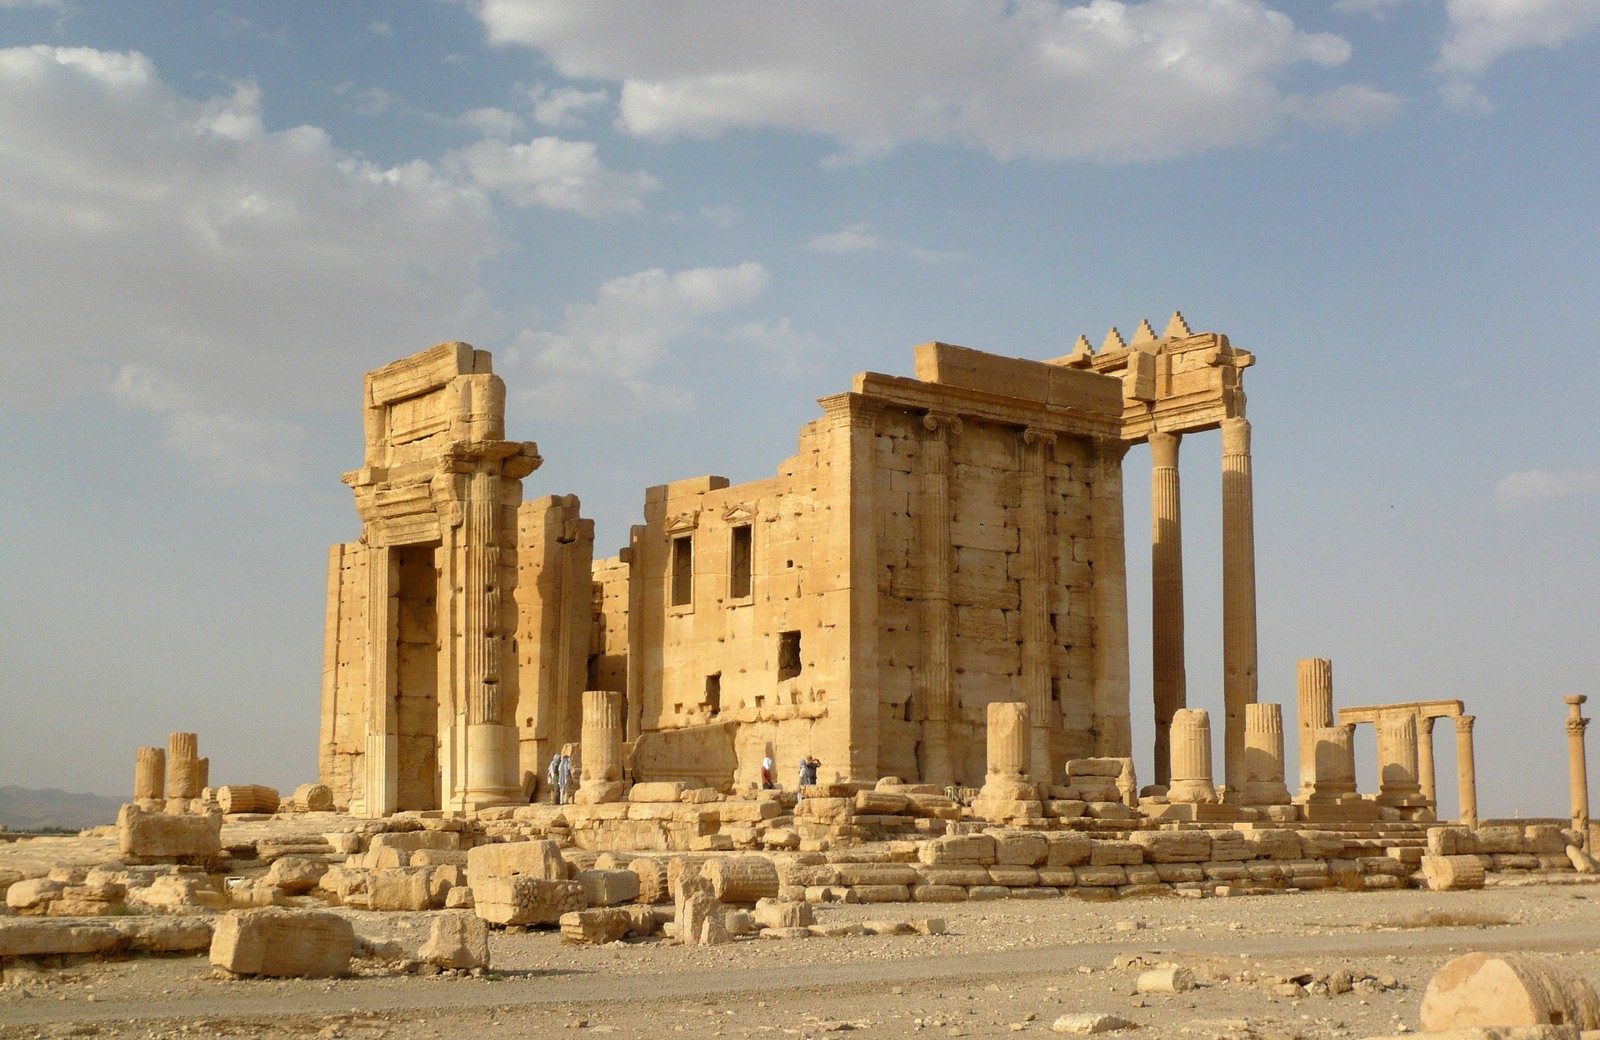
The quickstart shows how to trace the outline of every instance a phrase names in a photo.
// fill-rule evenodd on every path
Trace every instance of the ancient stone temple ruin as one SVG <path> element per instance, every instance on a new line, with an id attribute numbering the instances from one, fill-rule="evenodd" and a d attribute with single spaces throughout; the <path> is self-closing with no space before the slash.
<path id="1" fill-rule="evenodd" d="M 1255 621 L 1249 446 L 1242 373 L 1254 360 L 1219 334 L 1194 334 L 1177 314 L 1161 337 L 1145 321 L 1129 344 L 1114 330 L 1097 353 L 1081 337 L 1073 354 L 1045 362 L 1002 357 L 938 342 L 916 348 L 914 378 L 861 373 L 848 391 L 826 398 L 775 477 L 737 486 L 712 476 L 647 489 L 643 519 L 618 557 L 593 561 L 593 530 L 570 495 L 522 501 L 522 482 L 541 462 L 534 444 L 504 439 L 504 387 L 485 352 L 451 342 L 383 367 L 365 378 L 366 465 L 346 475 L 363 524 L 359 539 L 331 549 L 320 773 L 339 803 L 365 814 L 526 801 L 552 753 L 578 740 L 585 689 L 620 693 L 629 779 L 682 780 L 723 788 L 749 784 L 769 755 L 786 781 L 804 754 L 820 754 L 830 780 L 867 784 L 887 774 L 943 786 L 983 786 L 988 705 L 1015 701 L 1028 706 L 1028 774 L 1044 782 L 1075 758 L 1131 756 L 1121 460 L 1132 445 L 1150 441 L 1155 465 L 1156 782 L 1167 784 L 1171 718 L 1185 704 L 1176 450 L 1182 436 L 1223 429 L 1226 787 L 1245 790 L 1246 706 L 1256 700 Z"/>

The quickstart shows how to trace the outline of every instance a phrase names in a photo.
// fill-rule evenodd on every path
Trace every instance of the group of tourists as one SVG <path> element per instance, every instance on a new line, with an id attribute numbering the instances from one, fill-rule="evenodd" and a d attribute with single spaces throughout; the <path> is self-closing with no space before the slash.
<path id="1" fill-rule="evenodd" d="M 818 782 L 818 773 L 821 763 L 815 756 L 808 754 L 799 761 L 798 787 L 802 788 L 814 785 Z M 760 788 L 766 790 L 773 790 L 778 788 L 773 757 L 764 757 L 760 770 Z"/>
<path id="2" fill-rule="evenodd" d="M 552 756 L 547 769 L 546 778 L 551 804 L 570 804 L 573 800 L 577 775 L 577 767 L 575 758 L 566 747 Z"/>

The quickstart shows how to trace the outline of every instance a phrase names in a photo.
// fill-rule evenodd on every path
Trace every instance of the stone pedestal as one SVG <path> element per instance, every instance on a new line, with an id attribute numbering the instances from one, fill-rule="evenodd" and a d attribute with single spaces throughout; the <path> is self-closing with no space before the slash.
<path id="1" fill-rule="evenodd" d="M 1586 852 L 1589 844 L 1589 810 L 1585 744 L 1585 731 L 1589 721 L 1581 715 L 1582 706 L 1586 701 L 1586 695 L 1571 695 L 1564 698 L 1570 712 L 1565 724 L 1568 736 L 1569 769 L 1572 827 L 1583 834 Z"/>
<path id="2" fill-rule="evenodd" d="M 166 794 L 166 751 L 158 747 L 143 747 L 137 749 L 134 791 L 134 801 L 140 803 L 158 801 L 164 801 Z"/>
<path id="3" fill-rule="evenodd" d="M 1170 781 L 1170 728 L 1174 711 L 1186 706 L 1184 647 L 1184 618 L 1179 460 L 1180 435 L 1153 431 L 1149 437 L 1152 456 L 1152 632 L 1155 739 L 1154 744 L 1155 784 L 1166 787 Z"/>
<path id="4" fill-rule="evenodd" d="M 1253 520 L 1253 489 L 1250 423 L 1242 417 L 1222 419 L 1223 463 L 1222 527 L 1223 531 L 1223 647 L 1225 715 L 1224 736 L 1224 782 L 1229 789 L 1239 789 L 1244 785 L 1245 706 L 1256 702 L 1258 690 L 1256 589 Z"/>
<path id="5" fill-rule="evenodd" d="M 1284 739 L 1281 705 L 1274 703 L 1257 703 L 1245 706 L 1245 763 L 1246 781 L 1240 802 L 1249 805 L 1282 805 L 1291 801 L 1284 779 Z"/>
<path id="6" fill-rule="evenodd" d="M 1396 712 L 1381 716 L 1376 722 L 1379 775 L 1379 788 L 1377 800 L 1380 804 L 1396 807 L 1417 807 L 1423 803 L 1418 773 L 1417 728 L 1415 715 L 1409 712 Z"/>
<path id="7" fill-rule="evenodd" d="M 1208 711 L 1197 709 L 1178 709 L 1174 714 L 1170 732 L 1171 762 L 1171 780 L 1167 796 L 1169 803 L 1214 804 L 1218 799 L 1213 780 L 1212 765 L 1211 734 Z"/>
<path id="8" fill-rule="evenodd" d="M 1457 743 L 1458 791 L 1460 822 L 1475 828 L 1478 822 L 1476 792 L 1475 755 L 1473 731 L 1475 715 L 1461 715 L 1454 719 Z"/>
<path id="9" fill-rule="evenodd" d="M 166 794 L 168 799 L 193 799 L 199 796 L 202 786 L 200 775 L 197 734 L 188 732 L 175 732 L 170 734 L 167 756 L 167 775 Z"/>
<path id="10" fill-rule="evenodd" d="M 1037 788 L 1029 779 L 1028 770 L 1032 755 L 1031 714 L 1025 702 L 990 703 L 987 709 L 987 740 L 988 766 L 984 785 L 972 806 L 974 813 L 986 819 L 1000 821 L 1042 816 L 1043 811 Z"/>
<path id="11" fill-rule="evenodd" d="M 1315 764 L 1315 734 L 1317 730 L 1334 726 L 1332 690 L 1331 659 L 1302 659 L 1297 662 L 1299 782 L 1301 798 L 1310 795 L 1316 773 Z"/>
<path id="12" fill-rule="evenodd" d="M 622 693 L 608 691 L 584 691 L 582 695 L 581 763 L 582 767 L 576 801 L 580 804 L 620 801 L 627 788 L 622 778 L 624 725 Z"/>

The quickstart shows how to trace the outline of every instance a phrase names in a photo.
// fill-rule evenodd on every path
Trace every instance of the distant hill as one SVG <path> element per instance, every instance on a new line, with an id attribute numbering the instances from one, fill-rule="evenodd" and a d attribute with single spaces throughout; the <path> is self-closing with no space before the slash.
<path id="1" fill-rule="evenodd" d="M 124 800 L 96 794 L 66 792 L 59 789 L 31 789 L 14 786 L 0 786 L 0 825 L 13 831 L 61 828 L 75 831 L 95 826 L 115 823 L 120 806 Z"/>

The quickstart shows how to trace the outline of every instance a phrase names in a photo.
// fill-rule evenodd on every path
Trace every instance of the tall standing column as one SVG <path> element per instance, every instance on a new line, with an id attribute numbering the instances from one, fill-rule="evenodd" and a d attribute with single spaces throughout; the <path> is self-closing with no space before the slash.
<path id="1" fill-rule="evenodd" d="M 1457 743 L 1457 755 L 1459 814 L 1461 822 L 1476 829 L 1478 819 L 1476 793 L 1475 758 L 1473 731 L 1475 715 L 1461 715 L 1454 719 Z"/>
<path id="2" fill-rule="evenodd" d="M 1174 712 L 1186 706 L 1186 688 L 1184 646 L 1184 615 L 1179 460 L 1180 434 L 1153 431 L 1149 437 L 1152 456 L 1152 637 L 1155 740 L 1154 744 L 1155 784 L 1167 787 L 1171 780 L 1170 731 Z"/>
<path id="3" fill-rule="evenodd" d="M 511 599 L 500 586 L 499 504 L 495 497 L 496 477 L 481 470 L 467 477 L 462 523 L 455 533 L 456 572 L 461 582 L 458 605 L 462 628 L 462 653 L 458 663 L 467 716 L 464 798 L 469 809 L 522 800 L 520 781 L 516 771 L 518 735 L 510 716 L 511 708 L 503 680 L 508 671 L 507 604 Z"/>
<path id="4" fill-rule="evenodd" d="M 624 721 L 623 712 L 623 696 L 620 692 L 602 691 L 583 691 L 582 697 L 581 749 L 580 753 L 581 771 L 576 801 L 581 804 L 619 801 L 626 787 L 622 777 Z"/>
<path id="5" fill-rule="evenodd" d="M 1032 720 L 1030 773 L 1042 783 L 1049 783 L 1053 776 L 1050 759 L 1050 731 L 1059 725 L 1059 711 L 1052 718 L 1050 690 L 1049 554 L 1047 550 L 1047 533 L 1045 458 L 1055 434 L 1031 427 L 1020 434 L 1020 517 L 1019 542 L 1021 630 L 1021 690 Z"/>
<path id="6" fill-rule="evenodd" d="M 1376 721 L 1379 780 L 1378 803 L 1396 806 L 1413 806 L 1420 797 L 1421 789 L 1417 779 L 1418 763 L 1416 715 L 1410 712 L 1387 712 L 1380 715 Z"/>
<path id="7" fill-rule="evenodd" d="M 1589 810 L 1585 744 L 1585 730 L 1590 720 L 1581 715 L 1582 706 L 1587 700 L 1586 695 L 1570 695 L 1563 698 L 1569 709 L 1569 715 L 1565 724 L 1568 735 L 1569 769 L 1572 827 L 1582 835 L 1585 849 L 1589 848 Z"/>
<path id="8" fill-rule="evenodd" d="M 1299 659 L 1297 663 L 1298 706 L 1298 734 L 1300 793 L 1302 798 L 1311 794 L 1317 774 L 1316 767 L 1316 731 L 1334 726 L 1331 659 Z"/>
<path id="9" fill-rule="evenodd" d="M 1243 793 L 1243 803 L 1250 805 L 1280 805 L 1289 803 L 1290 797 L 1284 781 L 1284 738 L 1281 705 L 1276 703 L 1258 703 L 1245 706 L 1246 734 L 1245 765 L 1247 780 Z"/>
<path id="10" fill-rule="evenodd" d="M 924 577 L 922 611 L 922 630 L 924 714 L 922 781 L 945 786 L 956 782 L 950 750 L 950 722 L 953 711 L 953 690 L 951 656 L 953 637 L 953 609 L 950 596 L 951 554 L 949 468 L 950 437 L 960 432 L 961 420 L 954 416 L 929 413 L 923 417 L 922 499 L 919 532 Z"/>
<path id="11" fill-rule="evenodd" d="M 1172 803 L 1214 803 L 1218 801 L 1212 770 L 1211 732 L 1208 711 L 1197 709 L 1177 709 L 1171 725 L 1171 780 L 1167 797 Z"/>
<path id="12" fill-rule="evenodd" d="M 166 751 L 158 747 L 142 747 L 137 749 L 134 791 L 134 801 L 139 802 L 161 801 L 165 799 L 166 773 Z"/>
<path id="13" fill-rule="evenodd" d="M 1437 805 L 1436 774 L 1434 755 L 1433 732 L 1436 717 L 1420 715 L 1416 717 L 1418 760 L 1418 776 L 1422 795 L 1432 807 Z"/>
<path id="14" fill-rule="evenodd" d="M 1240 416 L 1222 420 L 1223 458 L 1223 638 L 1225 725 L 1225 786 L 1235 790 L 1244 783 L 1244 707 L 1257 700 L 1257 629 L 1250 422 Z"/>

